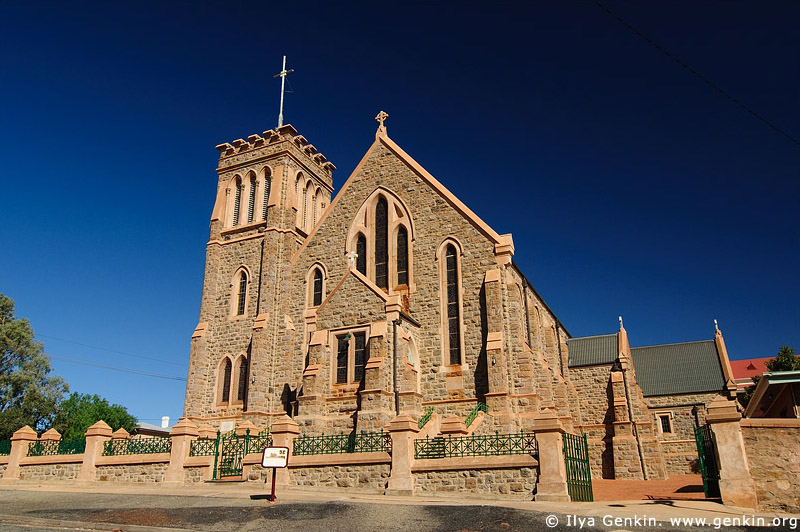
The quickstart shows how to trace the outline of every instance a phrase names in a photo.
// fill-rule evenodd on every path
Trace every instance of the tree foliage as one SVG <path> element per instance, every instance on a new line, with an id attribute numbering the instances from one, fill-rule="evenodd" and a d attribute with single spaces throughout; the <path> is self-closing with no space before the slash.
<path id="1" fill-rule="evenodd" d="M 44 353 L 42 344 L 34 340 L 34 333 L 27 319 L 14 317 L 14 300 L 0 293 L 0 440 L 7 439 L 20 427 L 28 425 L 37 430 L 43 430 L 49 427 L 55 415 L 59 401 L 68 390 L 66 383 L 59 376 L 48 376 L 51 370 L 48 356 Z"/>
<path id="2" fill-rule="evenodd" d="M 770 372 L 785 371 L 795 371 L 800 370 L 800 356 L 795 355 L 795 350 L 791 347 L 785 345 L 780 347 L 779 351 L 776 357 L 770 360 L 765 363 Z"/>
<path id="3" fill-rule="evenodd" d="M 783 371 L 793 371 L 800 370 L 800 356 L 795 355 L 795 350 L 791 347 L 785 345 L 780 347 L 777 356 L 765 362 L 766 367 L 770 372 Z M 754 385 L 747 388 L 736 395 L 741 405 L 746 408 L 751 400 L 756 387 L 762 376 L 753 376 Z"/>
<path id="4" fill-rule="evenodd" d="M 56 430 L 60 432 L 63 440 L 78 439 L 83 438 L 87 429 L 97 421 L 102 420 L 111 426 L 112 430 L 124 429 L 131 433 L 137 426 L 137 419 L 126 411 L 126 407 L 116 404 L 110 404 L 107 400 L 96 395 L 82 394 L 75 392 L 61 403 L 53 425 Z"/>

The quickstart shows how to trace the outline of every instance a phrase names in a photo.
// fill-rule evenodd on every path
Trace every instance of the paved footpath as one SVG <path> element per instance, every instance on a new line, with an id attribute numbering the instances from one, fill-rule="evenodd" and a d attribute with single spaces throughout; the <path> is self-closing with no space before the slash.
<path id="1" fill-rule="evenodd" d="M 668 501 L 664 500 L 581 503 L 552 503 L 482 499 L 470 497 L 398 497 L 326 490 L 287 489 L 279 493 L 275 503 L 252 497 L 269 493 L 265 485 L 245 483 L 205 484 L 187 486 L 98 484 L 89 485 L 16 483 L 12 485 L 0 485 L 0 532 L 42 532 L 84 530 L 134 532 L 225 531 L 347 532 L 358 531 L 427 532 L 498 532 L 557 531 L 716 530 L 798 530 L 798 516 L 770 513 L 756 513 L 707 501 Z M 705 526 L 670 523 L 677 518 L 707 519 Z M 784 519 L 779 526 L 772 526 L 775 518 Z"/>

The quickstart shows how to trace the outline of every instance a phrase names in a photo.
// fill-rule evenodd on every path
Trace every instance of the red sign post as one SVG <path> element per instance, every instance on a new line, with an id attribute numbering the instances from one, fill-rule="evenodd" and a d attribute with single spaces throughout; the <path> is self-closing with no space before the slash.
<path id="1" fill-rule="evenodd" d="M 276 501 L 276 496 L 275 492 L 276 484 L 276 468 L 285 468 L 288 464 L 288 447 L 266 447 L 263 451 L 261 464 L 263 468 L 271 468 L 273 472 L 272 475 L 272 486 L 271 495 L 267 495 L 266 498 L 271 501 Z M 267 481 L 265 477 L 265 484 Z"/>

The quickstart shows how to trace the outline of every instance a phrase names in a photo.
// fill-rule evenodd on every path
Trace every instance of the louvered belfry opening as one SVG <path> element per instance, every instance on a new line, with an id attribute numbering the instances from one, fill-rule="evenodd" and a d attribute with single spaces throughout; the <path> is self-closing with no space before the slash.
<path id="1" fill-rule="evenodd" d="M 267 220 L 268 205 L 271 188 L 271 173 L 268 167 L 265 171 L 263 193 L 262 219 Z"/>
<path id="2" fill-rule="evenodd" d="M 248 203 L 247 222 L 249 223 L 253 222 L 254 218 L 254 213 L 256 193 L 256 177 L 252 174 L 250 178 L 250 183 L 248 199 Z"/>
<path id="3" fill-rule="evenodd" d="M 456 250 L 453 245 L 448 245 L 446 251 L 446 277 L 447 299 L 448 332 L 449 348 L 449 361 L 451 365 L 461 365 L 459 300 L 458 287 L 458 268 Z"/>
<path id="4" fill-rule="evenodd" d="M 367 272 L 367 252 L 366 237 L 362 234 L 360 232 L 357 238 L 356 249 L 357 258 L 356 259 L 356 265 L 357 271 L 366 276 Z"/>
<path id="5" fill-rule="evenodd" d="M 240 209 L 241 204 L 242 184 L 241 179 L 237 178 L 235 183 L 234 204 L 233 210 L 232 225 L 236 227 L 239 223 Z"/>
<path id="6" fill-rule="evenodd" d="M 377 286 L 388 291 L 389 286 L 388 279 L 388 205 L 385 198 L 380 197 L 376 205 L 375 218 L 375 282 Z"/>
<path id="7" fill-rule="evenodd" d="M 408 269 L 408 234 L 406 229 L 404 226 L 400 226 L 397 237 L 397 285 L 408 285 L 409 280 Z"/>

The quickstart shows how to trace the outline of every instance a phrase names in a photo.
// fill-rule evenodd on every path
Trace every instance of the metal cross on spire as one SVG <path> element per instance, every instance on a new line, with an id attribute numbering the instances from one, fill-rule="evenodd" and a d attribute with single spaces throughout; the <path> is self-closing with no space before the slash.
<path id="1" fill-rule="evenodd" d="M 280 107 L 278 121 L 278 127 L 281 127 L 283 124 L 283 108 L 284 100 L 285 84 L 286 76 L 294 71 L 293 69 L 286 70 L 286 56 L 283 56 L 283 63 L 282 70 L 280 73 L 273 76 L 275 78 L 281 77 L 281 90 Z"/>

